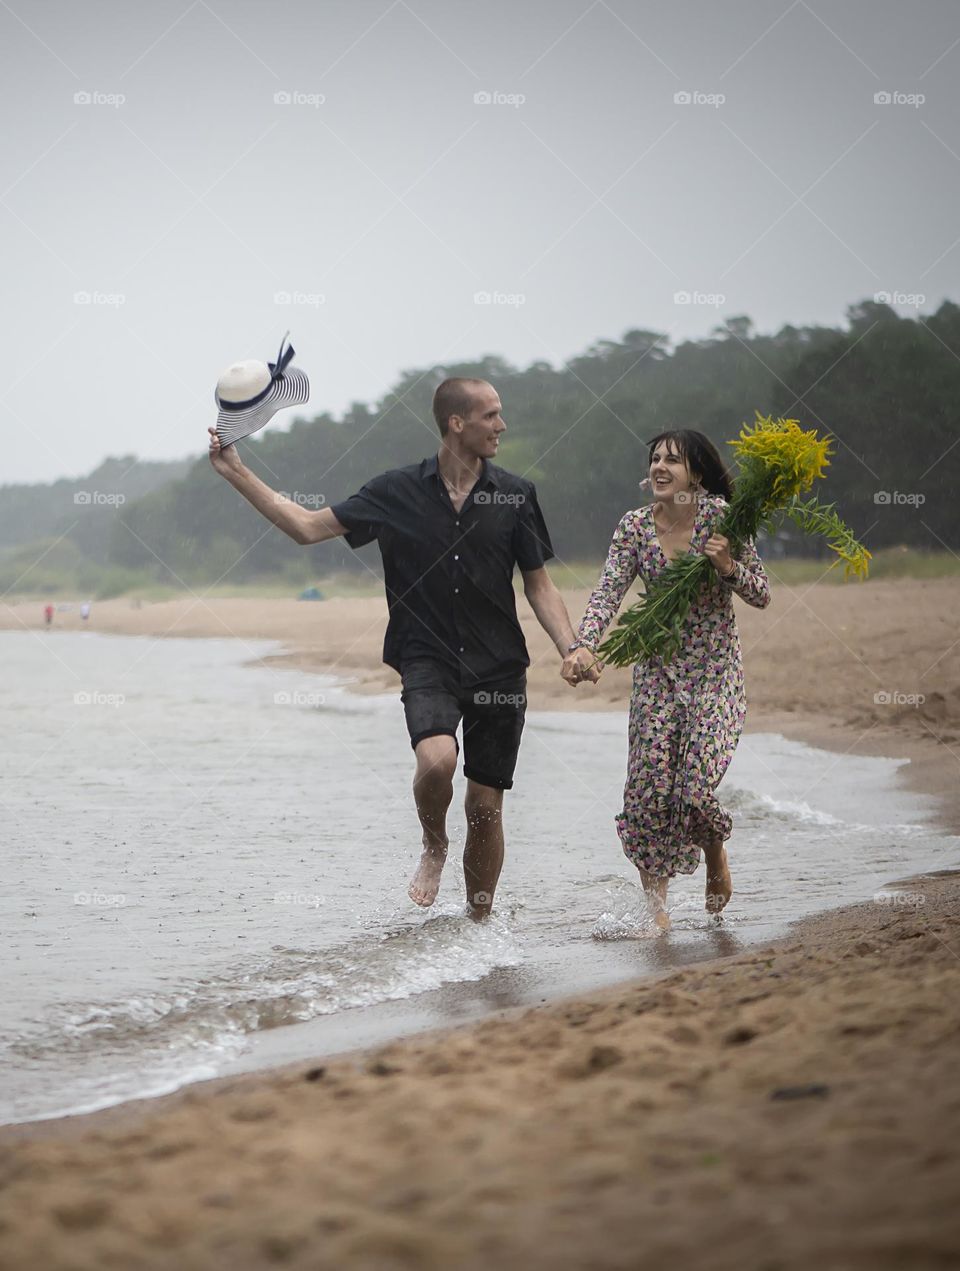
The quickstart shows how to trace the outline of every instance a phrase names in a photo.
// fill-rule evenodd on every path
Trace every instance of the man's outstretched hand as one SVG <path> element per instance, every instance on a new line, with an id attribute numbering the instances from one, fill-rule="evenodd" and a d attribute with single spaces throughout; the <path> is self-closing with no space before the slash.
<path id="1" fill-rule="evenodd" d="M 210 435 L 209 452 L 210 461 L 213 467 L 220 475 L 227 477 L 233 472 L 239 472 L 243 467 L 235 443 L 222 448 L 215 427 L 211 426 L 207 428 Z"/>

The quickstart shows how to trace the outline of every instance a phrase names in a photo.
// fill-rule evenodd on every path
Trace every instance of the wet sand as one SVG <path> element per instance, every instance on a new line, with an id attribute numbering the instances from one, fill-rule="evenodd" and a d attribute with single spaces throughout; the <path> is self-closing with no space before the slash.
<path id="1" fill-rule="evenodd" d="M 348 1056 L 193 1086 L 171 1096 L 76 1118 L 0 1129 L 0 1269 L 333 1267 L 631 1268 L 944 1268 L 960 1260 L 960 1090 L 955 1079 L 960 1053 L 960 879 L 947 874 L 905 882 L 898 894 L 798 923 L 788 939 L 646 980 Z M 761 613 L 738 605 L 751 703 L 749 725 L 837 749 L 911 757 L 905 780 L 938 797 L 942 822 L 956 833 L 960 811 L 960 589 L 950 581 L 775 589 L 773 607 Z M 143 635 L 228 635 L 284 640 L 286 665 L 356 675 L 360 690 L 381 691 L 397 681 L 378 665 L 384 606 L 381 600 L 298 602 L 191 599 L 133 609 L 123 600 L 94 606 L 94 628 Z M 626 674 L 607 670 L 598 691 L 570 690 L 555 677 L 555 658 L 529 618 L 532 707 L 623 709 L 629 686 Z M 4 624 L 37 626 L 38 605 L 5 614 Z M 921 705 L 873 700 L 876 693 L 925 695 Z M 584 594 L 569 595 L 570 612 L 579 614 Z"/>

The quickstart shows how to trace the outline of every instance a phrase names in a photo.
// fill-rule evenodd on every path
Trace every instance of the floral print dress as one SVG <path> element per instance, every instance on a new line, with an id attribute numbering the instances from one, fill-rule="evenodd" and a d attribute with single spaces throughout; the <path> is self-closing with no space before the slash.
<path id="1" fill-rule="evenodd" d="M 735 564 L 735 575 L 726 583 L 715 570 L 686 617 L 680 649 L 669 662 L 656 655 L 634 665 L 629 724 L 629 753 L 623 807 L 615 821 L 625 854 L 633 863 L 660 878 L 695 872 L 702 849 L 715 835 L 726 841 L 732 830 L 732 819 L 714 793 L 736 749 L 746 714 L 741 646 L 732 601 L 734 592 L 754 607 L 765 608 L 770 602 L 769 582 L 754 544 L 748 541 Z M 614 534 L 607 559 L 579 629 L 578 640 L 594 652 L 633 582 L 639 577 L 646 585 L 657 578 L 669 563 L 659 543 L 651 505 L 625 514 Z M 706 495 L 699 498 L 689 550 L 702 552 L 727 504 L 720 496 Z"/>

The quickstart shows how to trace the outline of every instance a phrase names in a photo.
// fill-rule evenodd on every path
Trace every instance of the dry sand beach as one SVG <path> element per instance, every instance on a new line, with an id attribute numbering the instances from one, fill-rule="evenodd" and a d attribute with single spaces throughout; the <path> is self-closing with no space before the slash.
<path id="1" fill-rule="evenodd" d="M 79 1117 L 0 1129 L 0 1268 L 85 1268 L 551 1267 L 944 1268 L 960 1261 L 960 1090 L 955 1079 L 960 1053 L 960 875 L 904 881 L 900 894 L 798 923 L 788 939 L 617 988 L 348 1056 L 194 1086 L 171 1096 Z M 960 830 L 960 586 L 942 579 L 809 588 L 778 586 L 765 614 L 739 606 L 752 729 L 774 730 L 830 749 L 910 758 L 902 779 L 939 799 L 940 820 L 952 833 Z M 381 691 L 397 679 L 378 663 L 385 608 L 382 600 L 280 601 L 186 599 L 135 608 L 122 599 L 94 606 L 93 629 L 139 634 L 282 639 L 286 664 L 353 676 L 360 690 Z M 529 697 L 533 708 L 624 709 L 629 686 L 626 674 L 608 669 L 595 693 L 562 685 L 546 642 L 521 603 L 534 662 Z M 39 604 L 0 612 L 4 626 L 38 628 Z M 920 706 L 876 699 L 877 694 L 924 695 Z M 585 593 L 568 594 L 571 614 L 581 612 Z"/>

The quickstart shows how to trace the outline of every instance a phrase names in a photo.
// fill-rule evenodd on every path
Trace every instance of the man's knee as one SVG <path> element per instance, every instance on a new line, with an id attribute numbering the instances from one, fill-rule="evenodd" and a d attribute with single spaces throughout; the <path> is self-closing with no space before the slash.
<path id="1" fill-rule="evenodd" d="M 419 742 L 415 750 L 417 763 L 414 785 L 418 790 L 431 791 L 446 790 L 451 786 L 457 765 L 457 750 L 455 737 L 445 734 L 426 738 Z"/>

